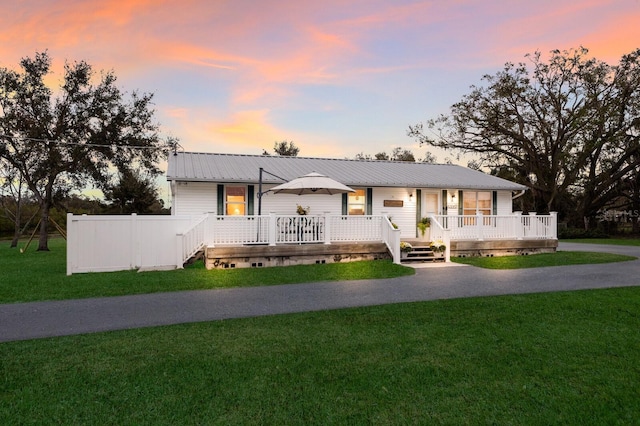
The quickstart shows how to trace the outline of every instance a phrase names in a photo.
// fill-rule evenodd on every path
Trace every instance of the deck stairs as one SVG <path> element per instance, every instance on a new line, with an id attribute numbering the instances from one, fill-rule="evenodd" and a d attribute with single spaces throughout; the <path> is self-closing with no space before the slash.
<path id="1" fill-rule="evenodd" d="M 411 243 L 413 250 L 405 254 L 401 259 L 401 263 L 433 262 L 440 261 L 444 261 L 444 257 L 441 253 L 436 253 L 433 251 L 428 243 L 412 242 Z"/>

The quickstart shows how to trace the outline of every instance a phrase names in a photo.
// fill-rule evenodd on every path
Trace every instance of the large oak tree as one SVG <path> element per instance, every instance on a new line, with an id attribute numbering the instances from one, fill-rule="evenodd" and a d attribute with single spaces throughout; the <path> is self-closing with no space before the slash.
<path id="1" fill-rule="evenodd" d="M 482 77 L 483 85 L 471 86 L 471 91 L 450 108 L 450 113 L 410 127 L 408 134 L 424 144 L 478 155 L 481 165 L 513 177 L 530 188 L 537 211 L 562 210 L 567 198 L 571 198 L 579 215 L 587 224 L 603 208 L 619 196 L 624 187 L 621 183 L 637 175 L 640 164 L 640 49 L 623 56 L 618 65 L 611 65 L 588 56 L 587 48 L 563 51 L 553 50 L 546 62 L 539 51 L 527 56 L 528 61 L 517 64 L 507 63 L 500 72 Z"/>
<path id="2" fill-rule="evenodd" d="M 158 132 L 158 126 L 153 117 L 152 95 L 134 92 L 128 95 L 117 88 L 114 72 L 102 72 L 97 75 L 89 64 L 83 61 L 65 64 L 60 86 L 54 90 L 48 87 L 47 80 L 51 70 L 51 57 L 45 52 L 20 60 L 20 72 L 0 67 L 0 156 L 17 169 L 41 206 L 41 223 L 38 250 L 48 250 L 47 237 L 50 210 L 58 197 L 66 194 L 72 189 L 80 189 L 92 184 L 102 189 L 106 187 L 118 170 L 126 170 L 132 167 L 141 168 L 152 174 L 160 173 L 157 162 L 166 153 Z"/>

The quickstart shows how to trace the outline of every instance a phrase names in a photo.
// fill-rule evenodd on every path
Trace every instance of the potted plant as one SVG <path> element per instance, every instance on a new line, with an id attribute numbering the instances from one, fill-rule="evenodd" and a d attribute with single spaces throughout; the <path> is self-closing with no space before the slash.
<path id="1" fill-rule="evenodd" d="M 408 255 L 413 249 L 412 245 L 410 243 L 404 241 L 400 242 L 400 244 L 401 257 L 405 259 Z"/>
<path id="2" fill-rule="evenodd" d="M 446 250 L 446 246 L 442 241 L 438 240 L 439 241 L 434 241 L 430 243 L 430 247 L 435 256 L 439 258 L 443 258 Z"/>
<path id="3" fill-rule="evenodd" d="M 298 214 L 301 215 L 306 215 L 309 213 L 310 209 L 310 207 L 308 206 L 305 208 L 300 205 L 297 205 L 297 209 L 296 209 Z"/>
<path id="4" fill-rule="evenodd" d="M 430 218 L 428 217 L 423 217 L 417 223 L 417 227 L 420 233 L 421 239 L 425 241 L 429 241 L 430 239 Z"/>

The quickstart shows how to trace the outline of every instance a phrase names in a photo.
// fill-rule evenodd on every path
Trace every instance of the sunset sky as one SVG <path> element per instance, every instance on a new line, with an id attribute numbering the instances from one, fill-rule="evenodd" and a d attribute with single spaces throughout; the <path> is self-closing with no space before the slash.
<path id="1" fill-rule="evenodd" d="M 393 150 L 397 145 L 412 151 L 419 158 L 427 151 L 405 135 L 408 126 L 445 112 L 485 74 L 497 72 L 506 61 L 520 62 L 528 52 L 586 46 L 594 57 L 616 64 L 621 55 L 640 47 L 640 0 L 500 0 L 465 1 L 357 0 L 290 1 L 270 0 L 4 0 L 0 20 L 0 66 L 17 69 L 20 58 L 48 49 L 58 73 L 66 61 L 85 60 L 98 69 L 113 69 L 123 90 L 154 93 L 157 118 L 165 135 L 177 137 L 186 151 L 261 154 L 263 149 L 271 151 L 275 141 L 291 140 L 300 148 L 300 155 L 342 158 Z M 441 161 L 447 154 L 434 152 Z"/>

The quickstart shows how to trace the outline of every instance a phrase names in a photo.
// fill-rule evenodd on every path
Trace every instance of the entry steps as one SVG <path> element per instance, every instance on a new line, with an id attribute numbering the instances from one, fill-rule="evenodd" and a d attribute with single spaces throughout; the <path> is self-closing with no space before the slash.
<path id="1" fill-rule="evenodd" d="M 444 261 L 444 253 L 439 252 L 437 253 L 433 251 L 429 245 L 420 245 L 412 242 L 413 251 L 407 253 L 403 253 L 401 257 L 401 263 L 416 262 L 427 262 Z"/>

